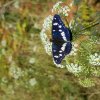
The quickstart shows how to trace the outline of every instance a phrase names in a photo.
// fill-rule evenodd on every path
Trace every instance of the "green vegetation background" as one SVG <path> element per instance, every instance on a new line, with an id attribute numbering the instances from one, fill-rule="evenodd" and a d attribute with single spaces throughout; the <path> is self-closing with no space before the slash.
<path id="1" fill-rule="evenodd" d="M 77 78 L 72 74 L 67 72 L 66 70 L 57 68 L 55 66 L 52 62 L 52 58 L 50 57 L 46 54 L 41 41 L 40 39 L 40 35 L 39 34 L 42 28 L 43 19 L 48 15 L 50 10 L 57 0 L 4 0 L 0 0 L 0 100 L 100 100 L 100 80 L 96 80 L 98 84 L 94 87 L 88 88 L 84 88 L 77 83 Z"/>

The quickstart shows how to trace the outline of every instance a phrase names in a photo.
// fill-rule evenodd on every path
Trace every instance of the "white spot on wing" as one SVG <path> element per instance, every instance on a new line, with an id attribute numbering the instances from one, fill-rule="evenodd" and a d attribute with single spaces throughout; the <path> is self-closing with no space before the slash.
<path id="1" fill-rule="evenodd" d="M 59 56 L 54 56 L 55 58 L 59 58 Z"/>
<path id="2" fill-rule="evenodd" d="M 57 27 L 61 28 L 63 26 L 60 25 Z"/>
<path id="3" fill-rule="evenodd" d="M 67 43 L 64 43 L 61 48 L 62 51 L 64 51 Z"/>
<path id="4" fill-rule="evenodd" d="M 58 23 L 53 23 L 53 25 L 58 25 Z"/>
<path id="5" fill-rule="evenodd" d="M 52 31 L 55 32 L 55 30 Z"/>
<path id="6" fill-rule="evenodd" d="M 59 56 L 62 56 L 62 54 L 59 54 Z"/>
<path id="7" fill-rule="evenodd" d="M 60 30 L 59 28 L 59 32 L 62 32 L 61 28 Z"/>
<path id="8" fill-rule="evenodd" d="M 65 33 L 63 32 L 60 34 L 63 36 L 65 36 Z"/>
<path id="9" fill-rule="evenodd" d="M 52 50 L 55 52 L 56 52 L 56 50 Z"/>
<path id="10" fill-rule="evenodd" d="M 60 50 L 59 52 L 61 53 L 63 51 Z"/>
<path id="11" fill-rule="evenodd" d="M 64 32 L 61 33 L 63 39 L 65 40 L 63 41 L 67 41 L 66 37 Z"/>

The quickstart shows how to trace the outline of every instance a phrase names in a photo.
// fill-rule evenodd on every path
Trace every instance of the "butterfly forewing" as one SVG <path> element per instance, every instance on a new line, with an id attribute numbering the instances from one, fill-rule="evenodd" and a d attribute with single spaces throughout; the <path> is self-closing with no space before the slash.
<path id="1" fill-rule="evenodd" d="M 66 41 L 70 41 L 71 35 L 71 34 L 68 28 L 66 27 L 65 26 L 61 19 L 59 15 L 55 14 L 53 18 L 52 25 L 52 39 L 56 39 L 54 38 Z"/>

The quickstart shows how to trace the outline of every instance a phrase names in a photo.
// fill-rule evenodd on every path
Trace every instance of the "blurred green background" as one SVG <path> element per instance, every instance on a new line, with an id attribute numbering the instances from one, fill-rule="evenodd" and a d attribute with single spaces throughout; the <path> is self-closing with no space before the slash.
<path id="1" fill-rule="evenodd" d="M 0 100 L 100 100 L 100 80 L 96 79 L 97 83 L 96 86 L 89 88 L 85 88 L 81 86 L 77 83 L 77 78 L 70 73 L 63 69 L 56 68 L 52 61 L 52 58 L 46 54 L 44 48 L 40 39 L 40 32 L 42 28 L 43 20 L 44 18 L 50 14 L 50 12 L 49 12 L 52 7 L 58 0 L 0 0 Z M 99 10 L 98 3 L 94 2 L 96 0 L 89 0 L 90 4 L 94 6 L 94 10 L 95 9 Z M 65 1 L 67 0 L 63 0 L 61 1 Z"/>

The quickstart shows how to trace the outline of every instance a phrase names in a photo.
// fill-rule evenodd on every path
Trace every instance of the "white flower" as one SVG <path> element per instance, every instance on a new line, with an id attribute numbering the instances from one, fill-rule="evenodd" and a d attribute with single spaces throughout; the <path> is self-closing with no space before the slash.
<path id="1" fill-rule="evenodd" d="M 53 7 L 52 12 L 57 11 L 59 15 L 60 14 L 63 14 L 64 16 L 68 16 L 68 11 L 69 13 L 70 9 L 68 6 L 61 6 L 60 4 L 64 2 L 59 1 L 61 2 L 57 2 Z"/>
<path id="2" fill-rule="evenodd" d="M 89 56 L 89 63 L 95 66 L 95 65 L 98 66 L 100 65 L 100 55 L 96 53 L 94 54 Z"/>
<path id="3" fill-rule="evenodd" d="M 51 55 L 52 47 L 51 48 L 52 44 L 49 40 L 45 32 L 45 28 L 44 30 L 43 28 L 40 34 L 41 39 L 44 45 L 44 47 L 46 51 L 47 54 L 50 55 Z"/>
<path id="4" fill-rule="evenodd" d="M 44 19 L 43 28 L 46 30 L 50 29 L 51 24 L 52 22 L 53 16 L 50 15 Z"/>
<path id="5" fill-rule="evenodd" d="M 30 58 L 29 61 L 30 64 L 34 64 L 35 62 L 35 58 Z"/>
<path id="6" fill-rule="evenodd" d="M 68 6 L 63 6 L 65 7 L 61 7 L 58 11 L 58 13 L 62 13 L 63 15 L 68 16 L 68 13 L 70 10 Z"/>
<path id="7" fill-rule="evenodd" d="M 94 81 L 88 78 L 84 78 L 86 79 L 79 79 L 79 81 L 80 85 L 81 85 L 85 87 L 90 87 L 95 86 L 95 85 Z"/>
<path id="8" fill-rule="evenodd" d="M 17 2 L 14 2 L 14 6 L 15 8 L 19 8 L 19 1 L 15 1 Z"/>
<path id="9" fill-rule="evenodd" d="M 60 1 L 56 3 L 53 7 L 52 12 L 56 11 L 59 7 L 62 2 L 63 1 Z"/>
<path id="10" fill-rule="evenodd" d="M 48 38 L 45 32 L 47 30 L 43 29 L 42 30 L 40 33 L 40 37 L 43 43 L 44 41 L 45 43 L 46 38 L 47 40 Z"/>
<path id="11" fill-rule="evenodd" d="M 29 80 L 29 83 L 31 86 L 35 86 L 33 85 L 37 84 L 37 82 L 35 78 L 33 78 Z"/>
<path id="12" fill-rule="evenodd" d="M 72 1 L 69 6 L 72 7 L 74 2 Z"/>
<path id="13" fill-rule="evenodd" d="M 45 44 L 45 49 L 47 54 L 50 55 L 51 55 L 52 47 L 52 43 L 50 43 L 49 40 L 47 44 Z"/>
<path id="14" fill-rule="evenodd" d="M 73 63 L 66 65 L 66 69 L 67 68 L 69 72 L 74 73 L 78 73 L 82 71 L 82 66 L 77 65 L 79 64 L 74 64 Z"/>
<path id="15" fill-rule="evenodd" d="M 7 45 L 6 40 L 3 39 L 1 42 L 1 45 L 4 47 L 6 47 L 6 43 Z"/>
<path id="16" fill-rule="evenodd" d="M 40 33 L 40 37 L 42 41 L 42 42 L 44 45 L 45 50 L 48 55 L 51 55 L 52 53 L 52 44 L 49 40 L 48 35 L 47 37 L 46 31 L 48 31 L 52 25 L 53 16 L 51 15 L 49 15 L 49 16 L 45 18 L 43 25 L 43 28 Z M 68 6 L 63 6 L 59 4 L 63 3 L 60 1 L 56 3 L 53 7 L 52 12 L 54 13 L 55 10 L 57 12 L 55 13 L 62 14 L 65 16 L 68 16 L 68 11 L 69 13 L 70 9 Z M 60 64 L 56 64 L 54 61 L 54 64 L 58 67 L 63 68 L 66 67 Z M 74 50 L 75 52 L 78 50 Z M 75 54 L 75 53 L 74 52 L 74 54 Z"/>
<path id="17" fill-rule="evenodd" d="M 14 64 L 16 63 L 12 63 L 11 67 L 9 69 L 9 75 L 11 76 L 15 79 L 18 79 L 21 75 L 22 77 L 22 73 L 21 68 L 18 67 Z"/>
<path id="18" fill-rule="evenodd" d="M 72 49 L 69 55 L 74 55 L 74 57 L 77 53 L 78 47 L 77 49 L 78 45 L 79 44 L 73 43 L 72 44 Z"/>
<path id="19" fill-rule="evenodd" d="M 52 25 L 52 21 L 53 17 L 54 16 L 50 15 L 44 19 L 43 28 L 41 32 L 40 31 L 40 36 L 42 41 L 44 45 L 44 47 L 46 51 L 47 54 L 50 55 L 51 55 L 52 49 L 51 45 L 52 47 L 52 44 L 49 40 L 47 34 L 46 36 L 46 31 L 49 30 Z M 66 16 L 68 16 L 68 13 L 70 10 L 68 6 L 63 6 L 65 7 L 59 5 L 63 2 L 59 1 L 61 2 L 57 2 L 53 7 L 52 11 L 54 11 L 58 10 L 58 13 L 61 13 L 65 15 Z"/>

